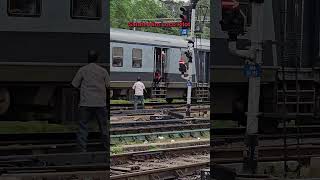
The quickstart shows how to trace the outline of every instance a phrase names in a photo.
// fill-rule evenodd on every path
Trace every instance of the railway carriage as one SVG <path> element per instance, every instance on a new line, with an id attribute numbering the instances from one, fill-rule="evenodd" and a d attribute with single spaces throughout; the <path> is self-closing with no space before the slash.
<path id="1" fill-rule="evenodd" d="M 319 46 L 319 39 L 320 1 L 316 0 L 266 0 L 264 7 L 264 36 L 263 34 L 264 46 L 261 83 L 259 126 L 260 124 L 260 130 L 272 130 L 282 121 L 282 117 L 288 120 L 298 120 L 302 123 L 314 124 L 320 122 L 319 115 L 319 76 L 319 62 L 320 57 Z M 226 119 L 237 121 L 244 126 L 246 123 L 246 118 L 248 91 L 248 80 L 244 74 L 244 60 L 233 56 L 228 51 L 228 37 L 226 33 L 222 31 L 219 22 L 222 18 L 222 0 L 212 0 L 213 12 L 211 30 L 212 57 L 211 72 L 211 86 L 213 86 L 211 100 L 213 104 L 211 107 L 211 119 L 221 120 Z M 247 17 L 247 29 L 250 30 L 251 8 L 248 0 L 240 0 L 240 8 Z M 249 40 L 250 32 L 245 35 L 238 37 L 237 46 L 240 49 L 247 49 L 250 44 Z M 284 72 L 282 69 L 282 63 L 284 67 Z M 285 117 L 284 112 L 288 112 Z"/>
<path id="2" fill-rule="evenodd" d="M 0 120 L 23 120 L 48 119 L 60 122 L 74 120 L 77 107 L 78 94 L 69 86 L 72 79 L 79 67 L 87 64 L 87 56 L 88 50 L 97 50 L 100 54 L 99 62 L 108 69 L 109 53 L 109 47 L 106 42 L 109 37 L 109 32 L 107 14 L 108 14 L 107 0 L 2 0 L 0 2 L 0 113 Z"/>
<path id="3" fill-rule="evenodd" d="M 152 97 L 166 98 L 169 103 L 175 98 L 182 98 L 186 97 L 186 80 L 181 77 L 181 73 L 179 71 L 179 61 L 181 57 L 186 60 L 184 53 L 187 47 L 187 43 L 185 39 L 179 36 L 167 35 L 155 33 L 119 29 L 118 29 L 111 29 L 110 36 L 111 41 L 110 50 L 111 90 L 113 99 L 122 98 L 131 99 L 133 92 L 131 88 L 138 76 L 141 77 L 146 86 L 148 92 L 145 96 Z M 209 66 L 210 45 L 208 40 L 201 39 L 203 40 L 197 40 L 195 44 L 196 56 L 193 71 L 194 92 L 193 97 L 201 97 L 204 99 L 208 98 Z M 162 80 L 158 88 L 153 85 L 154 74 L 157 69 L 162 74 Z"/>

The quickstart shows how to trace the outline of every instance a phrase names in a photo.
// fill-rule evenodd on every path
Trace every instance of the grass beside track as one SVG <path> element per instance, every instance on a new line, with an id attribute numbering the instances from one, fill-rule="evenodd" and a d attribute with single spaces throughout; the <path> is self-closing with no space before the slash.
<path id="1" fill-rule="evenodd" d="M 234 121 L 224 120 L 211 120 L 210 123 L 211 123 L 211 127 L 214 128 L 233 128 L 238 127 L 238 123 Z"/>
<path id="2" fill-rule="evenodd" d="M 78 125 L 76 124 L 71 125 L 51 124 L 45 121 L 30 121 L 26 122 L 10 121 L 1 121 L 0 124 L 0 134 L 7 134 L 34 133 L 51 133 L 72 132 L 76 132 L 78 129 Z M 97 123 L 94 121 L 93 123 L 89 125 L 90 132 L 91 131 L 98 131 L 98 126 L 94 123 Z"/>
<path id="3" fill-rule="evenodd" d="M 114 155 L 117 154 L 129 152 L 132 150 L 127 151 L 129 146 L 133 147 L 146 146 L 148 151 L 160 149 L 159 148 L 159 145 L 167 144 L 167 145 L 186 142 L 206 141 L 204 140 L 210 141 L 210 137 L 208 136 L 200 138 L 189 138 L 191 137 L 185 138 L 165 139 L 159 140 L 152 142 L 137 143 L 123 144 L 111 145 L 110 148 L 110 154 Z"/>
<path id="4" fill-rule="evenodd" d="M 77 131 L 79 125 L 75 124 L 71 125 L 51 124 L 45 121 L 30 121 L 26 122 L 10 121 L 3 121 L 1 122 L 0 123 L 0 134 L 21 133 L 47 133 L 52 132 L 50 133 L 67 132 L 73 132 Z M 211 120 L 211 127 L 214 128 L 223 128 L 238 127 L 237 122 L 231 121 L 224 121 L 214 120 L 216 121 Z M 96 121 L 92 121 L 90 125 L 89 126 L 91 131 L 97 131 L 99 130 L 97 124 L 96 126 Z"/>

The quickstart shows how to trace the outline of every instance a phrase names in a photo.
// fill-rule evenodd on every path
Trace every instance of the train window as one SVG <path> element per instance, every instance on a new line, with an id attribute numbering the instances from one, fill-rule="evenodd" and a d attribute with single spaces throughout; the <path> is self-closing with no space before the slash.
<path id="1" fill-rule="evenodd" d="M 71 0 L 71 8 L 72 6 L 71 12 L 71 16 L 72 18 L 89 19 L 100 19 L 102 15 L 102 11 L 101 0 Z"/>
<path id="2" fill-rule="evenodd" d="M 135 68 L 141 68 L 142 66 L 142 49 L 133 48 L 132 51 L 132 67 Z"/>
<path id="3" fill-rule="evenodd" d="M 123 65 L 123 48 L 121 47 L 113 47 L 112 52 L 112 66 L 115 67 L 122 67 Z"/>
<path id="4" fill-rule="evenodd" d="M 41 0 L 8 0 L 8 12 L 9 16 L 22 16 L 26 17 L 39 16 L 41 15 Z"/>

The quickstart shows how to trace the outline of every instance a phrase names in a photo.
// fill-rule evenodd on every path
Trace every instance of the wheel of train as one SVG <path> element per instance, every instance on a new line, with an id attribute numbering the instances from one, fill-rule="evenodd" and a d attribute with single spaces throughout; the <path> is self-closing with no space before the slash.
<path id="1" fill-rule="evenodd" d="M 0 115 L 1 115 L 5 114 L 8 110 L 10 106 L 10 94 L 7 88 L 0 88 Z"/>

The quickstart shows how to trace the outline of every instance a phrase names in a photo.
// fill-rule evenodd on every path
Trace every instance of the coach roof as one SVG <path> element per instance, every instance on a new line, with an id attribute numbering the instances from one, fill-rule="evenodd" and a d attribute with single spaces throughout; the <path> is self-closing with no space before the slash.
<path id="1" fill-rule="evenodd" d="M 187 47 L 187 41 L 183 38 L 180 36 L 169 35 L 165 34 L 146 32 L 121 29 L 117 29 L 111 28 L 110 33 L 110 38 L 111 42 L 125 42 L 130 43 L 149 44 L 163 46 L 167 46 L 185 48 Z M 210 50 L 210 45 L 209 40 L 203 39 L 199 40 L 198 39 L 196 44 L 198 48 Z"/>

